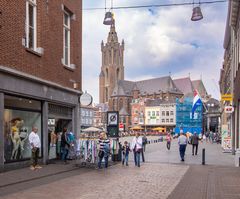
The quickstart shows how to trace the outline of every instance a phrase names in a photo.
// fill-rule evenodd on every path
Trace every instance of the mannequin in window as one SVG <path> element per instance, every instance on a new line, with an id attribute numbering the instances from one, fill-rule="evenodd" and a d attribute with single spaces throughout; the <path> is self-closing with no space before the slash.
<path id="1" fill-rule="evenodd" d="M 20 118 L 15 118 L 11 120 L 11 138 L 13 145 L 12 154 L 11 159 L 17 159 L 18 155 L 18 151 L 20 146 L 21 146 L 20 129 L 21 128 L 23 124 L 23 120 Z"/>

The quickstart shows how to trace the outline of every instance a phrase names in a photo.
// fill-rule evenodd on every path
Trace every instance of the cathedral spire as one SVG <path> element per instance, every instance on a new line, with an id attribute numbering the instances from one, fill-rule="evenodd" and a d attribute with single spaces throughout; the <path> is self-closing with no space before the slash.
<path id="1" fill-rule="evenodd" d="M 115 42 L 113 43 L 118 42 L 118 38 L 115 27 L 115 20 L 113 20 L 113 23 L 110 27 L 110 31 L 108 35 L 108 40 L 107 38 L 108 43 Z"/>

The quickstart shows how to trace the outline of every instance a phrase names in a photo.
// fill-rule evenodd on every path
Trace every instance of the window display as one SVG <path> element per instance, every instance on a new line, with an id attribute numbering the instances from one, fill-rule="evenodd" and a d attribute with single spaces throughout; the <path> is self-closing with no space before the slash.
<path id="1" fill-rule="evenodd" d="M 28 139 L 29 134 L 31 133 L 32 127 L 32 126 L 36 126 L 39 130 L 39 134 L 41 140 L 41 112 L 37 111 L 36 112 L 32 110 L 20 110 L 8 107 L 5 106 L 4 113 L 4 150 L 5 162 L 10 162 L 28 159 L 31 158 L 31 150 L 30 145 Z M 21 103 L 19 102 L 24 102 L 25 104 L 24 100 L 19 101 L 19 97 L 15 99 L 18 100 L 18 107 L 19 109 Z M 6 96 L 5 99 L 6 103 L 5 104 L 9 105 L 8 96 Z M 11 97 L 11 101 L 12 100 L 16 97 Z M 41 103 L 39 103 L 39 104 L 41 108 Z"/>

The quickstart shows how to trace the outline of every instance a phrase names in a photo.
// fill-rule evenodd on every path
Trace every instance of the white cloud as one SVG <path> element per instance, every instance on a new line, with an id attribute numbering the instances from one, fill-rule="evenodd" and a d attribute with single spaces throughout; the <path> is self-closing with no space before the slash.
<path id="1" fill-rule="evenodd" d="M 220 96 L 216 91 L 216 83 L 219 78 L 219 71 L 222 64 L 223 56 L 223 50 L 222 46 L 226 20 L 226 4 L 217 5 L 204 5 L 201 7 L 205 19 L 198 22 L 189 21 L 193 10 L 191 6 L 184 6 L 165 8 L 158 8 L 154 9 L 154 14 L 147 9 L 126 9 L 114 11 L 116 20 L 116 29 L 118 34 L 119 42 L 123 39 L 125 40 L 125 64 L 125 76 L 130 80 L 136 79 L 149 78 L 168 75 L 169 70 L 175 76 L 187 76 L 189 72 L 194 79 L 198 79 L 202 76 L 209 93 L 212 93 L 214 97 Z M 101 52 L 100 45 L 102 40 L 106 41 L 109 30 L 109 26 L 102 25 L 104 14 L 104 10 L 97 10 L 95 11 L 84 11 L 83 22 L 83 90 L 88 90 L 94 97 L 94 101 L 98 103 L 98 77 L 101 67 Z M 114 0 L 114 5 L 118 6 L 150 4 L 151 3 L 159 4 L 159 1 L 149 0 L 132 0 L 131 3 L 126 0 Z M 100 1 L 88 0 L 84 6 L 95 7 L 104 6 L 104 1 Z"/>

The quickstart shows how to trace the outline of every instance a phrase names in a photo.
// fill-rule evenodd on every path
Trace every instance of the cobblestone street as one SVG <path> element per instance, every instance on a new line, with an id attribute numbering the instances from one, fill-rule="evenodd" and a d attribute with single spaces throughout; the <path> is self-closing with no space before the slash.
<path id="1" fill-rule="evenodd" d="M 130 165 L 129 167 L 118 165 L 112 167 L 107 170 L 97 170 L 79 175 L 73 176 L 68 178 L 44 185 L 43 185 L 3 197 L 5 199 L 11 199 L 13 198 L 24 199 L 28 198 L 41 199 L 45 197 L 47 193 L 49 199 L 51 198 L 66 199 L 84 199 L 109 198 L 114 199 L 119 198 L 131 198 L 133 195 L 137 198 L 166 198 L 172 192 L 187 170 L 189 166 L 158 164 L 150 164 L 146 163 L 140 168 Z"/>

